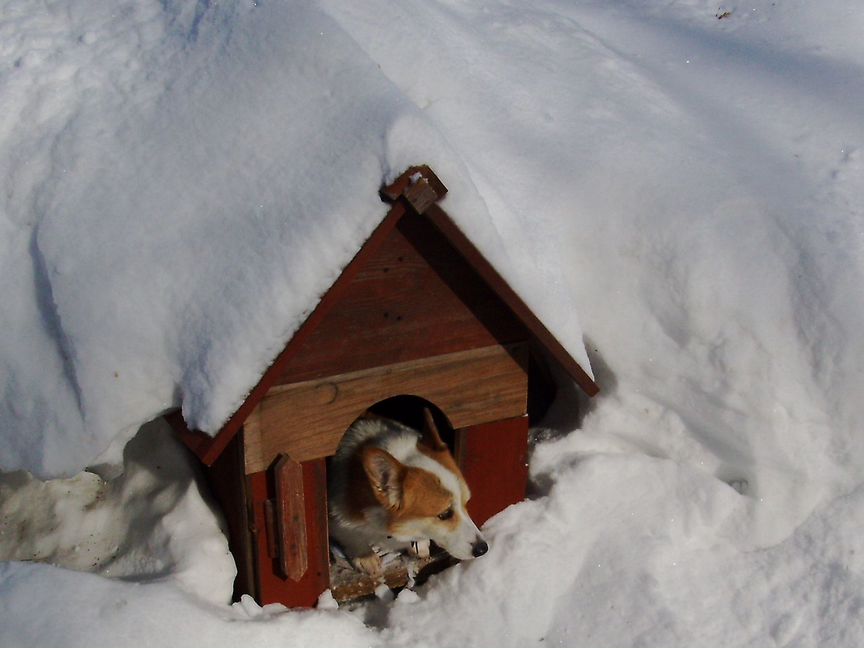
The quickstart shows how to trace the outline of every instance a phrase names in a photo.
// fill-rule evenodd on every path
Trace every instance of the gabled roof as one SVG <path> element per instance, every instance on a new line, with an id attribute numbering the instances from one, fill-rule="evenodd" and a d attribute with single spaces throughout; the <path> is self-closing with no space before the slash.
<path id="1" fill-rule="evenodd" d="M 367 260 L 373 256 L 402 217 L 409 213 L 423 214 L 466 261 L 536 339 L 590 397 L 600 391 L 591 377 L 538 318 L 437 203 L 447 193 L 447 189 L 430 168 L 424 165 L 410 168 L 393 183 L 381 190 L 381 198 L 393 204 L 388 213 L 273 362 L 240 406 L 214 437 L 199 431 L 190 431 L 178 411 L 169 418 L 185 443 L 207 465 L 211 465 L 234 437 L 250 414 L 275 383 L 288 364 L 347 290 L 352 280 Z"/>

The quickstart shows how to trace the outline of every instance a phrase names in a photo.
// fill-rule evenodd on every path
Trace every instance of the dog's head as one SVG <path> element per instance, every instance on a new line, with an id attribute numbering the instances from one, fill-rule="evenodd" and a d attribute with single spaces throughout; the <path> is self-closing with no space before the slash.
<path id="1" fill-rule="evenodd" d="M 470 496 L 470 491 L 448 448 L 442 441 L 429 410 L 424 413 L 426 421 L 422 437 L 417 446 L 417 453 L 403 464 L 382 448 L 366 447 L 362 452 L 362 463 L 376 499 L 386 511 L 388 534 L 397 540 L 405 542 L 430 539 L 456 558 L 465 560 L 481 556 L 488 550 L 488 545 L 467 512 L 466 506 Z"/>

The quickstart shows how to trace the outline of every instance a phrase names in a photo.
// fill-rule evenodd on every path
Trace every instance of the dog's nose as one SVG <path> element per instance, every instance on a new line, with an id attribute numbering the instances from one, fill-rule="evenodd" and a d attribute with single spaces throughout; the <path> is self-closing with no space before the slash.
<path id="1" fill-rule="evenodd" d="M 475 558 L 484 555 L 488 550 L 488 545 L 484 540 L 480 540 L 472 545 L 472 554 Z"/>

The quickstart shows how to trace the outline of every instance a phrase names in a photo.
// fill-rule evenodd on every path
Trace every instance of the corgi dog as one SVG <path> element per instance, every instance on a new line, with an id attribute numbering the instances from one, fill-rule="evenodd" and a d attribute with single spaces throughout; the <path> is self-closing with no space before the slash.
<path id="1" fill-rule="evenodd" d="M 442 441 L 430 411 L 424 410 L 425 425 L 422 433 L 392 420 L 370 415 L 358 419 L 348 430 L 331 462 L 328 479 L 330 536 L 342 549 L 355 568 L 374 576 L 382 574 L 382 563 L 372 546 L 391 551 L 410 550 L 412 546 L 427 546 L 430 539 L 457 559 L 464 560 L 480 557 L 488 551 L 488 544 L 466 511 L 470 491 L 449 450 Z"/>

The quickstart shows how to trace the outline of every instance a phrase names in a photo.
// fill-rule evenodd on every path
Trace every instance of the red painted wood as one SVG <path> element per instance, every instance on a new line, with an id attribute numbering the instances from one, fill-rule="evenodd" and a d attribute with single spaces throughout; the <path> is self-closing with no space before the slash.
<path id="1" fill-rule="evenodd" d="M 255 523 L 254 536 L 257 591 L 253 594 L 260 605 L 278 602 L 290 607 L 314 607 L 320 594 L 329 587 L 329 547 L 327 523 L 326 468 L 324 459 L 302 462 L 306 529 L 308 566 L 304 575 L 297 581 L 282 577 L 278 557 L 272 559 L 269 555 L 266 528 L 265 500 L 275 497 L 275 484 L 272 474 L 268 471 L 251 474 L 247 478 L 252 497 L 253 516 Z"/>
<path id="2" fill-rule="evenodd" d="M 467 511 L 478 526 L 508 506 L 524 499 L 528 473 L 527 461 L 528 415 L 469 427 L 457 431 L 457 456 L 461 469 L 472 494 Z"/>
<path id="3" fill-rule="evenodd" d="M 206 472 L 208 485 L 219 503 L 228 528 L 229 548 L 234 558 L 238 573 L 235 581 L 234 600 L 239 600 L 241 594 L 253 592 L 254 588 L 254 568 L 252 538 L 249 527 L 247 490 L 246 490 L 243 432 L 241 431 L 227 447 L 217 460 Z"/>
<path id="4" fill-rule="evenodd" d="M 440 233 L 420 215 L 410 214 L 403 217 L 375 254 L 366 260 L 339 301 L 323 319 L 277 380 L 281 385 L 476 348 L 527 340 L 527 331 Z"/>

